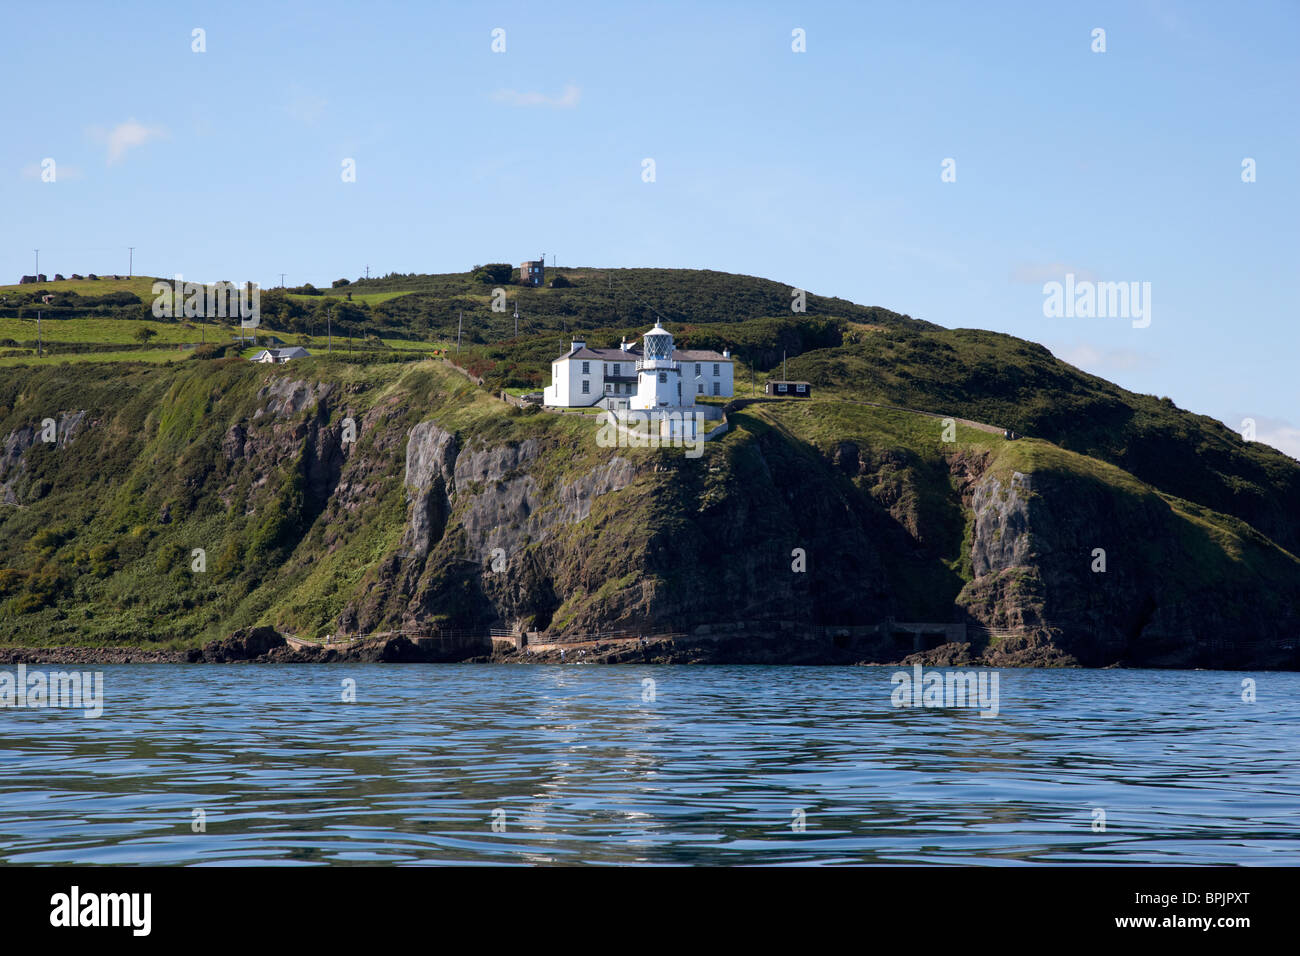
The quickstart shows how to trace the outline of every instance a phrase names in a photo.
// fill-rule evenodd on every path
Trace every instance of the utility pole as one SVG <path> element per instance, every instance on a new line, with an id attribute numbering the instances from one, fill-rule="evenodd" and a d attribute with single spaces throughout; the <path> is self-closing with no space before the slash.
<path id="1" fill-rule="evenodd" d="M 38 346 L 37 350 L 38 354 L 38 359 L 42 354 L 42 347 L 40 326 L 41 320 L 41 312 L 38 311 L 37 325 L 38 335 Z"/>
<path id="2" fill-rule="evenodd" d="M 284 289 L 284 279 L 286 274 L 282 273 L 280 273 L 281 282 L 280 287 Z"/>
<path id="3" fill-rule="evenodd" d="M 784 381 L 788 381 L 788 374 L 786 370 L 786 350 L 783 349 L 783 373 L 782 377 Z"/>
<path id="4" fill-rule="evenodd" d="M 456 351 L 458 356 L 460 350 L 462 326 L 463 322 L 463 311 L 458 314 L 458 330 Z"/>
<path id="5" fill-rule="evenodd" d="M 130 255 L 129 256 L 129 278 L 133 277 L 133 253 L 134 247 L 128 247 Z"/>
<path id="6" fill-rule="evenodd" d="M 519 313 L 517 299 L 515 303 L 514 320 L 514 334 L 516 338 L 518 335 Z"/>
<path id="7" fill-rule="evenodd" d="M 326 314 L 327 316 L 327 352 L 332 352 L 332 331 L 331 312 L 327 310 Z"/>
<path id="8" fill-rule="evenodd" d="M 369 268 L 368 263 L 365 268 L 365 276 L 367 280 L 370 278 L 369 273 Z"/>
<path id="9" fill-rule="evenodd" d="M 36 275 L 39 276 L 39 248 L 35 250 L 36 258 Z"/>

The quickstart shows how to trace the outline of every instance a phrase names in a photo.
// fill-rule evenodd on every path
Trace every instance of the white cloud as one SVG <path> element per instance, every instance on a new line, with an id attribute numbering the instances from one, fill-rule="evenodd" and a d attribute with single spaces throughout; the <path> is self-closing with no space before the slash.
<path id="1" fill-rule="evenodd" d="M 568 84 L 560 96 L 553 97 L 537 92 L 523 92 L 507 89 L 499 90 L 492 95 L 494 100 L 514 106 L 524 107 L 575 108 L 580 100 L 581 91 L 576 85 Z"/>
<path id="2" fill-rule="evenodd" d="M 107 144 L 107 163 L 111 165 L 121 160 L 128 150 L 141 146 L 153 140 L 167 137 L 166 128 L 145 126 L 132 118 L 106 131 L 99 127 L 92 127 L 89 132 L 93 139 Z"/>
<path id="3" fill-rule="evenodd" d="M 1097 281 L 1096 275 L 1089 270 L 1059 262 L 1045 264 L 1021 263 L 1012 272 L 1010 281 L 1020 284 L 1040 285 L 1052 281 L 1063 281 L 1068 273 L 1073 273 L 1077 281 Z"/>

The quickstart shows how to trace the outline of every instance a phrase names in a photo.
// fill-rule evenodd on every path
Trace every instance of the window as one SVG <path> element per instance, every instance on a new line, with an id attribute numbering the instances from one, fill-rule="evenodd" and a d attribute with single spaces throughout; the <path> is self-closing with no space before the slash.
<path id="1" fill-rule="evenodd" d="M 590 374 L 590 361 L 583 361 L 581 370 L 583 374 Z"/>
<path id="2" fill-rule="evenodd" d="M 801 384 L 796 386 L 796 390 L 798 393 L 802 393 L 806 392 L 806 386 Z"/>
<path id="3" fill-rule="evenodd" d="M 713 376 L 720 376 L 720 363 L 713 363 Z"/>
<path id="4" fill-rule="evenodd" d="M 697 385 L 697 390 L 698 394 L 704 394 L 705 389 L 703 383 Z"/>
<path id="5" fill-rule="evenodd" d="M 666 372 L 661 371 L 659 374 L 659 383 L 667 383 L 667 377 Z"/>
<path id="6" fill-rule="evenodd" d="M 582 394 L 590 394 L 590 382 L 585 379 L 582 383 Z"/>
<path id="7" fill-rule="evenodd" d="M 612 374 L 616 377 L 621 376 L 621 367 L 620 363 L 613 363 L 613 370 Z"/>
<path id="8" fill-rule="evenodd" d="M 612 393 L 615 387 L 610 383 L 605 383 L 605 391 L 608 393 Z"/>
<path id="9" fill-rule="evenodd" d="M 702 366 L 700 363 L 695 363 L 695 373 L 697 376 L 701 374 Z"/>
<path id="10" fill-rule="evenodd" d="M 720 383 L 715 382 L 713 384 L 712 393 L 715 397 L 720 395 Z"/>

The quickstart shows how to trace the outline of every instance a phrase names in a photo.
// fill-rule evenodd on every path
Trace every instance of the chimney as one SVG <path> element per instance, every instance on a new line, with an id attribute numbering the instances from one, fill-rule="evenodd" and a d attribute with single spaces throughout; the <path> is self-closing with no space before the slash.
<path id="1" fill-rule="evenodd" d="M 633 343 L 628 341 L 624 336 L 621 341 L 620 348 L 621 351 L 626 352 L 630 350 Z"/>
<path id="2" fill-rule="evenodd" d="M 583 348 L 585 348 L 585 340 L 571 340 L 571 352 L 574 352 Z"/>
<path id="3" fill-rule="evenodd" d="M 730 352 L 729 348 L 723 348 L 722 355 L 724 359 L 730 358 Z"/>

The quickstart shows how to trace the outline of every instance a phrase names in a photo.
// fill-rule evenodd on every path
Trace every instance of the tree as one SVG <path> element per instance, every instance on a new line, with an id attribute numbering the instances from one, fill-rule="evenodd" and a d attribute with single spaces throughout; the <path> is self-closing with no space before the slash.
<path id="1" fill-rule="evenodd" d="M 510 282 L 515 268 L 508 263 L 489 263 L 476 268 L 473 273 L 473 278 L 480 282 L 487 284 L 501 284 Z"/>
<path id="2" fill-rule="evenodd" d="M 155 330 L 146 326 L 142 326 L 136 330 L 134 337 L 138 343 L 146 344 L 158 334 Z"/>
<path id="3" fill-rule="evenodd" d="M 339 288 L 350 284 L 350 280 L 346 278 L 340 278 L 332 281 L 332 288 Z"/>

